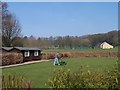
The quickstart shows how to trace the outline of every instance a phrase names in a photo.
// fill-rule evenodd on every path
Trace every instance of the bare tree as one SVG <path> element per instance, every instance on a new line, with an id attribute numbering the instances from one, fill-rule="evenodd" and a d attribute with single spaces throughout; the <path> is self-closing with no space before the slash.
<path id="1" fill-rule="evenodd" d="M 12 41 L 13 43 L 14 38 L 19 37 L 20 33 L 21 33 L 21 29 L 19 21 L 17 19 L 14 14 L 13 14 L 8 10 L 7 9 L 7 3 L 2 3 L 2 36 L 3 46 L 12 46 Z"/>

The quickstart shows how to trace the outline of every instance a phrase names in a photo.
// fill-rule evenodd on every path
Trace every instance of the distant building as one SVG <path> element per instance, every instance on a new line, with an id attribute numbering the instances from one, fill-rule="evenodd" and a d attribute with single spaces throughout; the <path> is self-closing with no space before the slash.
<path id="1" fill-rule="evenodd" d="M 100 44 L 100 48 L 105 49 L 109 49 L 113 48 L 113 46 L 106 42 L 104 42 Z"/>

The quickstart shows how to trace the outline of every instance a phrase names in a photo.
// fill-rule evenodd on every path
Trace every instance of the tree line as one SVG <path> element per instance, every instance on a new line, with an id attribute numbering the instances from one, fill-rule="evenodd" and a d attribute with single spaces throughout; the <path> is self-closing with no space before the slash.
<path id="1" fill-rule="evenodd" d="M 120 32 L 120 29 L 119 31 L 115 30 L 113 31 L 111 31 L 107 33 L 101 34 L 97 34 L 82 36 L 60 36 L 52 37 L 54 36 L 46 37 L 39 37 L 37 38 L 31 35 L 30 37 L 25 36 L 23 37 L 17 37 L 15 43 L 13 43 L 13 46 L 17 46 L 32 47 L 37 47 L 46 49 L 50 48 L 54 49 L 54 48 L 69 49 L 67 48 L 71 49 L 86 48 L 93 48 L 98 47 L 96 46 L 103 42 L 107 42 L 112 45 L 114 46 L 118 46 L 118 32 Z"/>
<path id="2" fill-rule="evenodd" d="M 79 36 L 68 36 L 70 35 L 64 36 L 60 36 L 52 37 L 54 36 L 46 37 L 40 37 L 36 38 L 35 36 L 31 35 L 30 37 L 26 36 L 22 36 L 21 33 L 21 26 L 18 19 L 16 18 L 15 14 L 12 13 L 7 9 L 8 7 L 7 3 L 2 3 L 2 46 L 9 46 L 7 47 L 14 46 L 31 47 L 37 47 L 46 49 L 51 48 L 59 48 L 64 49 L 68 48 L 72 49 L 81 48 L 94 48 L 101 43 L 106 41 L 107 42 L 112 45 L 114 46 L 118 46 L 118 35 L 120 31 L 120 30 L 115 30 L 105 33 L 89 35 Z"/>

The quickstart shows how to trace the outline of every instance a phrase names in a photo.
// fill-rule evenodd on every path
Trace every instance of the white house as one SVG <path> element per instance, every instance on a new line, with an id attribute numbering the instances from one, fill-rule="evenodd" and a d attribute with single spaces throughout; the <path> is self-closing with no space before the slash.
<path id="1" fill-rule="evenodd" d="M 102 42 L 104 43 L 100 44 L 100 48 L 105 49 L 110 49 L 114 47 L 106 42 Z"/>

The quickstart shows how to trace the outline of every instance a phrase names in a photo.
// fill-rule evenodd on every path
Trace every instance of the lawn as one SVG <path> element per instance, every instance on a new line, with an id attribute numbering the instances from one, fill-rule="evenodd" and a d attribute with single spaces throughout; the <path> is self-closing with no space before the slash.
<path id="1" fill-rule="evenodd" d="M 43 52 L 79 52 L 81 51 L 84 52 L 82 51 L 87 52 L 91 52 L 96 51 L 94 52 L 98 51 L 96 52 L 100 51 L 104 52 L 108 51 L 109 53 L 109 51 L 112 52 L 118 52 L 118 47 L 116 47 L 112 49 L 108 49 L 94 48 L 95 49 L 89 48 L 83 48 L 79 49 L 81 48 L 75 49 L 53 49 L 43 50 Z"/>
<path id="2" fill-rule="evenodd" d="M 115 66 L 117 67 L 116 63 L 118 59 L 116 58 L 106 57 L 108 58 L 64 58 L 64 59 L 67 63 L 67 65 L 65 66 L 53 66 L 53 61 L 47 62 L 38 63 L 34 64 L 27 65 L 15 67 L 3 69 L 2 74 L 3 72 L 3 75 L 13 74 L 23 76 L 28 80 L 32 81 L 32 86 L 35 88 L 43 88 L 48 86 L 45 86 L 45 84 L 48 80 L 51 76 L 52 77 L 54 69 L 55 70 L 59 70 L 60 68 L 69 69 L 73 72 L 75 72 L 79 70 L 81 65 L 84 67 L 84 70 L 89 70 L 101 72 L 99 71 L 105 71 L 110 70 Z"/>

